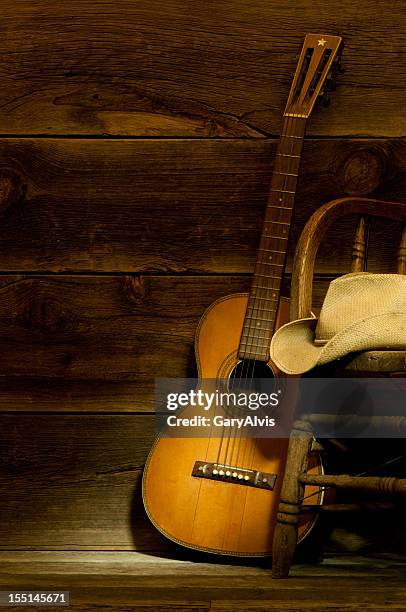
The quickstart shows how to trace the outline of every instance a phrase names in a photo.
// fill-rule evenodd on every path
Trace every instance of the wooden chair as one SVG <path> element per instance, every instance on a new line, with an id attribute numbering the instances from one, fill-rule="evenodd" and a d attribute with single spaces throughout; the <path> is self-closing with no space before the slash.
<path id="1" fill-rule="evenodd" d="M 283 578 L 288 576 L 297 541 L 297 529 L 299 513 L 303 505 L 304 485 L 315 485 L 355 491 L 365 491 L 393 496 L 398 495 L 406 495 L 406 479 L 398 479 L 391 477 L 381 477 L 334 475 L 326 475 L 310 476 L 306 474 L 309 454 L 315 446 L 313 427 L 321 419 L 328 420 L 329 416 L 309 413 L 294 423 L 290 438 L 286 469 L 282 488 L 277 523 L 274 534 L 272 572 L 274 578 Z M 308 222 L 302 233 L 296 250 L 293 268 L 291 296 L 291 321 L 310 316 L 312 305 L 312 289 L 314 265 L 318 249 L 322 239 L 328 229 L 336 220 L 349 215 L 360 215 L 353 246 L 351 271 L 363 271 L 365 267 L 365 255 L 367 216 L 373 216 L 398 221 L 404 225 L 402 237 L 398 252 L 397 273 L 406 274 L 406 204 L 361 198 L 344 198 L 327 203 L 315 212 Z M 349 376 L 365 375 L 370 376 L 378 375 L 383 376 L 406 372 L 406 351 L 370 351 L 355 355 L 344 368 Z M 397 416 L 384 416 L 376 421 L 377 428 L 383 424 L 388 428 L 404 431 L 406 436 L 406 418 Z M 335 509 L 339 509 L 337 503 Z"/>

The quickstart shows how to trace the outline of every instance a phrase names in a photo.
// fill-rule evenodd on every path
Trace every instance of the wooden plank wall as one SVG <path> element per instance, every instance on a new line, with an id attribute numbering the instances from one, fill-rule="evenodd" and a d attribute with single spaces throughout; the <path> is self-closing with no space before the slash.
<path id="1" fill-rule="evenodd" d="M 344 72 L 329 109 L 319 110 L 311 120 L 305 149 L 289 251 L 288 274 L 299 233 L 312 212 L 325 201 L 353 193 L 403 200 L 406 186 L 405 50 L 404 3 L 396 1 L 336 0 L 287 0 L 283 3 L 236 0 L 185 3 L 180 0 L 72 0 L 66 4 L 46 0 L 1 1 L 2 49 L 0 103 L 0 473 L 0 547 L 14 549 L 164 549 L 167 545 L 143 515 L 139 489 L 141 470 L 153 438 L 153 377 L 193 375 L 193 337 L 200 315 L 213 300 L 231 292 L 248 291 L 282 111 L 305 32 L 339 33 L 345 39 Z M 314 301 L 320 303 L 329 279 L 347 269 L 354 219 L 333 229 L 321 249 Z M 370 262 L 374 270 L 391 271 L 401 231 L 396 224 L 372 224 Z"/>

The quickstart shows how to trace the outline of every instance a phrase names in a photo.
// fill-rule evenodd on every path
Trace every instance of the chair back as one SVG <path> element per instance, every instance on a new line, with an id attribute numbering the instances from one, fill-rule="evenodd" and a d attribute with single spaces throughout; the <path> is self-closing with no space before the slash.
<path id="1" fill-rule="evenodd" d="M 347 197 L 328 202 L 318 209 L 311 217 L 303 230 L 297 245 L 294 259 L 292 276 L 290 310 L 290 319 L 294 320 L 311 316 L 312 304 L 312 291 L 315 259 L 321 242 L 328 229 L 337 220 L 350 215 L 360 215 L 352 247 L 352 253 L 351 272 L 362 271 L 366 269 L 366 241 L 368 222 L 368 217 L 379 217 L 400 222 L 404 227 L 398 251 L 397 264 L 397 273 L 406 275 L 406 203 L 402 203 L 355 197 Z"/>

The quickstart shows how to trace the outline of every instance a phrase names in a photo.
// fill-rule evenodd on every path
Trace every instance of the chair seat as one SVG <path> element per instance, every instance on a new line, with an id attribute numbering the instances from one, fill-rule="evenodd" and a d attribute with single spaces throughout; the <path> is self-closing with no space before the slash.
<path id="1" fill-rule="evenodd" d="M 346 373 L 353 371 L 353 372 L 358 374 L 362 372 L 369 373 L 390 373 L 392 376 L 398 374 L 406 374 L 406 350 L 402 351 L 393 351 L 375 350 L 363 352 L 357 355 L 346 364 L 345 369 Z"/>

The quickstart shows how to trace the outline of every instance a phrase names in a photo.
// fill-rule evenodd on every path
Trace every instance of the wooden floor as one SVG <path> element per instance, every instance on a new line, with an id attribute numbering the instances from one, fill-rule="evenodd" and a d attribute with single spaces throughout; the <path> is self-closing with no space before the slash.
<path id="1" fill-rule="evenodd" d="M 190 611 L 212 610 L 218 612 L 234 611 L 301 610 L 322 612 L 328 610 L 406 610 L 406 562 L 397 556 L 362 557 L 358 556 L 343 556 L 327 557 L 321 565 L 298 565 L 293 568 L 292 575 L 288 580 L 271 580 L 269 568 L 256 566 L 207 563 L 158 557 L 144 553 L 114 552 L 11 552 L 0 552 L 0 590 L 40 589 L 45 590 L 69 590 L 72 610 L 115 610 L 122 612 L 129 610 Z M 57 610 L 61 608 L 19 608 L 19 610 Z"/>

